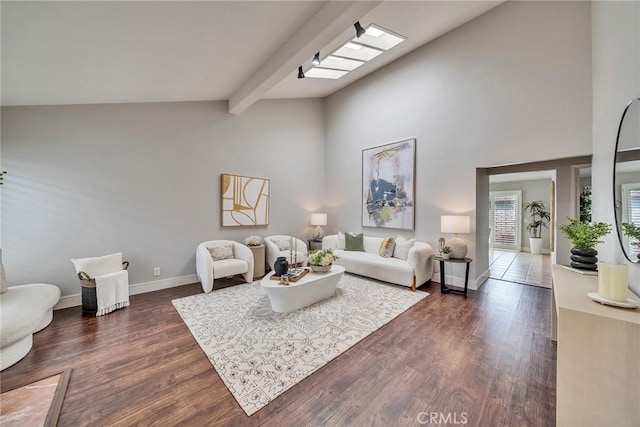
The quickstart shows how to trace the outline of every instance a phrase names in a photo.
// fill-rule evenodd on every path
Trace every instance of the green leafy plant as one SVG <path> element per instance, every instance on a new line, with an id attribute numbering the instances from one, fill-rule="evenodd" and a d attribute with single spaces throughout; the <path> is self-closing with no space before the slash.
<path id="1" fill-rule="evenodd" d="M 597 244 L 602 242 L 600 238 L 610 233 L 612 226 L 609 224 L 603 222 L 591 223 L 584 223 L 576 218 L 568 218 L 570 224 L 562 224 L 558 226 L 560 230 L 572 243 L 575 248 L 584 250 L 589 249 L 594 249 Z"/>
<path id="2" fill-rule="evenodd" d="M 592 214 L 591 208 L 592 202 L 591 191 L 590 187 L 585 187 L 580 196 L 579 205 L 580 203 L 580 221 L 587 223 L 591 222 Z"/>
<path id="3" fill-rule="evenodd" d="M 548 228 L 548 224 L 550 220 L 550 214 L 543 201 L 534 201 L 523 204 L 523 210 L 529 214 L 530 220 L 525 229 L 530 232 L 532 238 L 540 238 L 542 229 L 543 227 Z"/>
<path id="4" fill-rule="evenodd" d="M 623 230 L 624 234 L 630 237 L 632 237 L 638 240 L 640 240 L 640 226 L 635 226 L 634 224 L 623 222 L 622 225 Z"/>
<path id="5" fill-rule="evenodd" d="M 445 246 L 443 247 L 441 252 L 444 254 L 448 254 L 452 252 L 452 250 L 449 246 Z"/>
<path id="6" fill-rule="evenodd" d="M 308 259 L 309 264 L 315 266 L 328 266 L 333 264 L 339 257 L 332 252 L 334 251 L 330 248 L 326 248 L 328 249 L 323 249 L 310 252 Z"/>

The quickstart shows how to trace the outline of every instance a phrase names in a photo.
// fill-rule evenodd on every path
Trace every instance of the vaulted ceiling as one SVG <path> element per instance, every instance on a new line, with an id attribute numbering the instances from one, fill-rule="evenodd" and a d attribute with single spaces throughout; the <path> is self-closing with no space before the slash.
<path id="1" fill-rule="evenodd" d="M 1 4 L 1 105 L 37 105 L 228 100 L 230 112 L 240 113 L 258 99 L 324 97 L 346 86 L 443 34 L 499 5 L 502 1 L 206 1 L 104 1 L 36 2 L 3 0 Z M 353 24 L 357 20 L 365 26 L 374 23 L 407 37 L 406 41 L 343 77 L 335 80 L 297 78 L 297 66 L 308 68 L 313 54 L 321 50 L 323 56 L 354 36 Z"/>

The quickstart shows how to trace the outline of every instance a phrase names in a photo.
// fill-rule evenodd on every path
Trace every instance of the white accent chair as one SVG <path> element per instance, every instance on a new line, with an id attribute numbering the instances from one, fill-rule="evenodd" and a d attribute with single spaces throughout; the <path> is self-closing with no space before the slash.
<path id="1" fill-rule="evenodd" d="M 196 251 L 196 266 L 197 276 L 201 283 L 204 292 L 209 294 L 214 288 L 214 280 L 219 278 L 228 277 L 241 274 L 247 283 L 253 282 L 254 261 L 252 251 L 246 246 L 238 242 L 227 240 L 210 240 L 199 244 Z M 208 248 L 216 246 L 225 246 L 230 244 L 233 249 L 233 258 L 214 261 Z"/>
<path id="2" fill-rule="evenodd" d="M 8 368 L 26 356 L 32 347 L 33 343 L 33 334 L 43 329 L 50 324 L 53 318 L 53 307 L 59 302 L 61 291 L 56 285 L 37 283 L 9 287 L 7 291 L 0 295 L 0 371 Z"/>
<path id="3" fill-rule="evenodd" d="M 286 242 L 290 248 L 291 244 L 292 236 L 282 235 L 274 235 L 272 236 L 268 236 L 264 238 L 264 242 L 266 249 L 266 261 L 272 270 L 274 270 L 274 264 L 278 256 L 279 257 L 285 257 L 290 264 L 292 263 L 291 256 L 291 252 L 289 248 L 283 249 L 278 245 L 278 242 Z M 293 245 L 296 250 L 297 259 L 297 263 L 302 266 L 306 266 L 308 262 L 308 252 L 306 243 L 299 239 L 293 237 Z"/>

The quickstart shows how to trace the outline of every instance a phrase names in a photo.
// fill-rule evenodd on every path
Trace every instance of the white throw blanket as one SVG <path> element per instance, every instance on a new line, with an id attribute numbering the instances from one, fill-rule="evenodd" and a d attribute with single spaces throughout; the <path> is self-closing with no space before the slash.
<path id="1" fill-rule="evenodd" d="M 98 276 L 95 277 L 96 284 L 97 310 L 96 316 L 101 316 L 123 307 L 129 306 L 129 297 L 128 274 L 128 270 L 121 270 L 116 272 Z"/>

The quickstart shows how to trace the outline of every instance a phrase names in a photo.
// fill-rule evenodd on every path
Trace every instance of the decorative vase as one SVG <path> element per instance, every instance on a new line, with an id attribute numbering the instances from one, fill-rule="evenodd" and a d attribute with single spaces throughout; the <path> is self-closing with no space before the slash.
<path id="1" fill-rule="evenodd" d="M 284 274 L 286 274 L 289 268 L 289 264 L 286 258 L 287 257 L 277 257 L 276 261 L 274 263 L 274 275 L 277 276 L 281 276 Z"/>
<path id="2" fill-rule="evenodd" d="M 331 270 L 332 266 L 333 265 L 324 266 L 312 265 L 310 266 L 313 272 L 327 272 Z"/>
<path id="3" fill-rule="evenodd" d="M 571 267 L 578 269 L 596 271 L 598 270 L 597 264 L 598 260 L 597 255 L 597 251 L 594 249 L 583 249 L 571 248 Z"/>
<path id="4" fill-rule="evenodd" d="M 446 253 L 442 253 L 441 256 L 442 259 L 447 260 L 450 258 L 450 254 L 448 253 L 444 254 Z"/>

